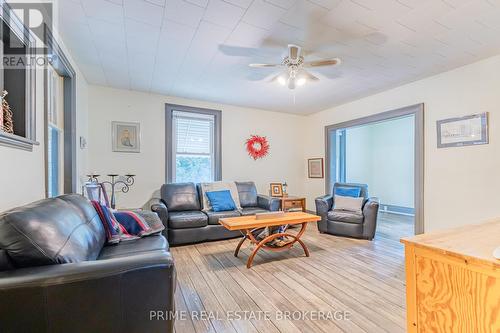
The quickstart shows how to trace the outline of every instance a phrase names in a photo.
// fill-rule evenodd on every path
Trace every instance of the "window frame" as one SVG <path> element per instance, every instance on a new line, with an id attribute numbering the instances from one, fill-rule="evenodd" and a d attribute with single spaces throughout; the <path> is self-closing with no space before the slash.
<path id="1" fill-rule="evenodd" d="M 25 132 L 24 136 L 14 133 L 13 134 L 0 131 L 0 145 L 29 151 L 33 151 L 33 146 L 41 144 L 36 139 L 36 66 L 27 66 L 25 72 L 26 77 L 25 86 L 24 123 Z M 0 0 L 0 25 L 4 22 L 21 41 L 26 46 L 28 55 L 32 58 L 35 58 L 37 45 L 35 36 L 19 17 L 16 16 L 10 5 L 3 0 Z M 2 60 L 3 62 L 3 49 L 2 51 Z M 2 77 L 2 88 L 4 83 Z M 4 71 L 3 66 L 0 70 Z"/>
<path id="2" fill-rule="evenodd" d="M 175 172 L 173 169 L 173 164 L 177 153 L 174 149 L 175 142 L 174 138 L 173 117 L 174 111 L 203 115 L 209 115 L 214 117 L 213 140 L 213 155 L 214 181 L 218 181 L 222 180 L 222 152 L 221 141 L 222 114 L 221 110 L 193 107 L 183 105 L 171 104 L 166 103 L 165 106 L 165 122 L 166 126 L 165 135 L 165 149 L 166 153 L 165 164 L 165 175 L 166 183 L 173 183 Z"/>

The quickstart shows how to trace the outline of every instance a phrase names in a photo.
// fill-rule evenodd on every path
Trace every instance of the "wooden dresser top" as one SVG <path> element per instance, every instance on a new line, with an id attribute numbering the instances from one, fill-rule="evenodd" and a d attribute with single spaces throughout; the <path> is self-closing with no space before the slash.
<path id="1" fill-rule="evenodd" d="M 500 219 L 497 219 L 483 223 L 472 225 L 419 235 L 412 237 L 401 239 L 401 243 L 429 249 L 448 255 L 496 267 L 500 269 L 500 261 L 493 256 L 493 251 L 500 246 Z"/>

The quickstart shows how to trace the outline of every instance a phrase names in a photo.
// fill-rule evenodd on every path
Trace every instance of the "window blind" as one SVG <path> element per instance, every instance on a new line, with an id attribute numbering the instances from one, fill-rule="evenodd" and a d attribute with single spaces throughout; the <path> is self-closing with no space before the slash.
<path id="1" fill-rule="evenodd" d="M 210 115 L 204 115 L 198 114 L 194 115 L 184 112 L 175 111 L 173 114 L 173 121 L 175 128 L 175 139 L 176 153 L 179 154 L 202 155 L 211 155 L 213 151 L 213 135 L 214 117 Z"/>

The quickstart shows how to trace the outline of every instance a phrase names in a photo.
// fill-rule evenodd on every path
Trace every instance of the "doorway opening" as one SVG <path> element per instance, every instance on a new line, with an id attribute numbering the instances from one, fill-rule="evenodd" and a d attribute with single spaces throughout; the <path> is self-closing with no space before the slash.
<path id="1" fill-rule="evenodd" d="M 380 205 L 378 230 L 381 235 L 388 233 L 392 236 L 402 237 L 423 233 L 424 228 L 423 215 L 423 105 L 416 105 L 380 114 L 326 127 L 326 193 L 331 193 L 334 182 L 351 183 L 362 183 L 368 185 L 370 196 L 378 198 Z"/>

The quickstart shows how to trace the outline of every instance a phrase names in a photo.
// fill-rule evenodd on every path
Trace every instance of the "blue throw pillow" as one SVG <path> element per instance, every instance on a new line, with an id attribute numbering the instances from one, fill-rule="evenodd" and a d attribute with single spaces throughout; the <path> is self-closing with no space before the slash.
<path id="1" fill-rule="evenodd" d="M 361 188 L 359 187 L 352 187 L 354 188 L 348 187 L 336 187 L 335 190 L 335 195 L 351 197 L 355 197 L 356 198 L 360 196 L 361 192 Z"/>
<path id="2" fill-rule="evenodd" d="M 216 191 L 206 192 L 206 194 L 214 212 L 229 211 L 236 210 L 236 206 L 234 201 L 231 196 L 230 190 L 223 190 L 221 191 Z"/>

